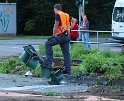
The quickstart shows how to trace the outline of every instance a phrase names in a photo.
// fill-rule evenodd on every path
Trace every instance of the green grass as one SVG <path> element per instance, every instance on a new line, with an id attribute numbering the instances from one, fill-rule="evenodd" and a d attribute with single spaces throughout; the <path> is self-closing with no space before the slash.
<path id="1" fill-rule="evenodd" d="M 45 94 L 47 96 L 61 96 L 61 94 L 59 93 L 54 92 L 50 92 Z"/>
<path id="2" fill-rule="evenodd" d="M 14 73 L 18 68 L 20 72 L 24 72 L 29 70 L 30 68 L 25 65 L 19 58 L 19 56 L 14 56 L 12 57 L 11 57 L 4 59 L 0 61 L 0 73 L 5 74 L 9 74 Z M 34 76 L 39 77 L 40 77 L 41 73 L 41 69 L 39 63 L 36 68 L 32 70 L 32 71 L 34 75 Z"/>
<path id="3" fill-rule="evenodd" d="M 53 53 L 55 57 L 62 57 L 63 56 L 62 53 L 61 49 L 59 45 L 55 45 L 57 46 L 53 46 Z M 43 44 L 39 45 L 39 53 L 43 55 L 44 57 L 45 53 L 45 46 L 46 45 Z"/>
<path id="4" fill-rule="evenodd" d="M 18 38 L 31 39 L 47 39 L 51 37 L 52 36 L 42 36 L 28 35 L 18 35 L 15 37 L 10 37 L 4 36 L 0 36 L 0 40 L 10 40 Z M 111 37 L 111 34 L 101 33 L 99 33 L 99 38 L 104 38 L 109 37 L 107 38 Z M 96 33 L 90 33 L 90 38 L 96 38 Z"/>
<path id="5" fill-rule="evenodd" d="M 19 69 L 23 69 L 27 66 L 23 65 L 25 64 L 20 61 L 22 60 L 19 60 L 19 57 L 9 57 L 9 58 L 1 60 L 0 63 L 0 73 L 5 73 L 5 74 L 9 73 L 13 73 L 17 68 L 18 67 L 24 67 Z"/>
<path id="6" fill-rule="evenodd" d="M 31 39 L 47 39 L 51 36 L 26 36 L 18 35 L 15 37 L 10 37 L 4 36 L 0 36 L 0 40 L 10 40 L 18 38 Z"/>
<path id="7" fill-rule="evenodd" d="M 0 40 L 10 40 L 14 38 L 12 37 L 8 37 L 0 36 Z"/>
<path id="8" fill-rule="evenodd" d="M 98 37 L 101 38 L 107 38 L 111 37 L 111 34 L 109 33 L 98 33 Z M 89 34 L 90 38 L 97 38 L 97 33 L 91 33 Z"/>

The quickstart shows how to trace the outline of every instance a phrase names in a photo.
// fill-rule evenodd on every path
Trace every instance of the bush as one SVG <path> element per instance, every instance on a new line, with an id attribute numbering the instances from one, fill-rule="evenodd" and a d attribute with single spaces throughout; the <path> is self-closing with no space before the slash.
<path id="1" fill-rule="evenodd" d="M 81 71 L 79 66 L 73 66 L 72 71 L 71 69 L 71 74 L 76 75 L 81 74 L 82 73 L 82 69 Z"/>
<path id="2" fill-rule="evenodd" d="M 61 49 L 59 45 L 55 46 L 53 46 L 53 55 L 56 57 L 62 57 L 63 55 Z"/>
<path id="3" fill-rule="evenodd" d="M 1 60 L 0 63 L 0 73 L 6 73 L 4 74 L 9 73 L 15 72 L 14 71 L 14 69 L 15 71 L 17 66 L 26 67 L 18 58 L 19 57 L 9 57 L 11 58 Z"/>
<path id="4" fill-rule="evenodd" d="M 97 54 L 90 54 L 86 55 L 84 59 L 83 60 L 82 68 L 84 68 L 84 70 L 91 73 L 92 72 L 105 72 L 106 70 L 105 64 L 108 64 L 110 63 L 106 62 L 108 63 L 105 62 L 107 61 L 109 60 L 108 59 L 104 57 L 99 53 Z"/>
<path id="5" fill-rule="evenodd" d="M 118 79 L 121 79 L 122 75 L 122 72 L 120 71 L 121 65 L 120 64 L 116 64 L 116 66 L 111 66 L 111 68 L 108 68 L 106 72 L 105 71 L 105 75 L 110 81 L 114 81 Z"/>
<path id="6" fill-rule="evenodd" d="M 84 49 L 82 44 L 73 44 L 70 49 L 70 54 L 71 52 L 72 59 L 82 59 L 83 63 L 79 65 L 81 66 L 74 66 L 72 69 L 72 74 L 76 75 L 89 72 L 90 73 L 100 73 L 108 78 L 108 79 L 113 80 L 120 79 L 122 76 L 122 74 L 120 70 L 121 66 L 122 61 L 123 63 L 124 56 L 123 54 L 110 51 L 111 50 L 107 50 L 101 51 L 95 48 L 88 50 Z M 18 57 L 11 57 L 7 59 L 5 59 L 0 61 L 0 73 L 11 73 L 15 70 L 17 66 L 21 66 L 23 69 L 24 70 L 29 70 L 29 67 L 26 67 L 21 61 Z M 62 56 L 61 48 L 58 46 L 53 46 L 54 56 Z M 39 64 L 33 71 L 36 77 L 41 75 L 41 69 Z M 43 55 L 45 55 L 45 45 L 40 45 L 39 48 L 39 53 Z"/>
<path id="7" fill-rule="evenodd" d="M 35 24 L 34 20 L 30 20 L 26 22 L 25 25 L 24 31 L 31 32 L 29 31 L 34 31 L 35 29 Z"/>
<path id="8" fill-rule="evenodd" d="M 83 59 L 83 57 L 91 52 L 90 50 L 84 48 L 83 44 L 81 43 L 82 44 L 76 43 L 72 45 L 71 44 L 70 51 L 70 52 L 72 59 L 78 58 L 79 59 Z"/>
<path id="9" fill-rule="evenodd" d="M 10 74 L 14 72 L 17 68 L 17 67 L 21 67 L 19 69 L 21 73 L 21 71 L 25 72 L 23 71 L 27 71 L 31 68 L 29 67 L 28 67 L 18 58 L 20 57 L 9 57 L 9 58 L 1 60 L 0 63 L 0 73 Z M 39 77 L 41 73 L 41 69 L 39 64 L 37 67 L 38 68 L 33 69 L 32 72 L 33 72 L 35 76 Z"/>

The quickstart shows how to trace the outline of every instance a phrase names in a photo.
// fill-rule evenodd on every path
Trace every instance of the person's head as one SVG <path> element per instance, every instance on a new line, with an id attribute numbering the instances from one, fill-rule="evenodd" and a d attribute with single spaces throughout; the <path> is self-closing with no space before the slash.
<path id="1" fill-rule="evenodd" d="M 85 14 L 83 17 L 83 21 L 86 21 L 87 20 L 87 16 Z"/>
<path id="2" fill-rule="evenodd" d="M 54 6 L 54 10 L 55 14 L 57 11 L 61 11 L 62 9 L 62 5 L 60 4 L 55 4 Z"/>

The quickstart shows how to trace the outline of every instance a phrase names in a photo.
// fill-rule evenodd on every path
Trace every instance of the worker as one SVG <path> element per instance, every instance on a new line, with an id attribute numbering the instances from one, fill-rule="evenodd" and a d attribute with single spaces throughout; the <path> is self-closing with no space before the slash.
<path id="1" fill-rule="evenodd" d="M 44 60 L 43 67 L 52 68 L 53 58 L 53 53 L 52 46 L 59 45 L 60 45 L 63 55 L 64 59 L 64 68 L 62 72 L 64 74 L 70 74 L 71 70 L 71 63 L 70 63 L 71 61 L 69 49 L 70 39 L 70 31 L 74 26 L 76 23 L 76 19 L 70 16 L 69 15 L 69 14 L 62 11 L 62 5 L 60 4 L 55 4 L 54 6 L 55 18 L 55 22 L 53 28 L 53 36 L 50 38 L 45 42 L 46 54 L 46 59 Z"/>

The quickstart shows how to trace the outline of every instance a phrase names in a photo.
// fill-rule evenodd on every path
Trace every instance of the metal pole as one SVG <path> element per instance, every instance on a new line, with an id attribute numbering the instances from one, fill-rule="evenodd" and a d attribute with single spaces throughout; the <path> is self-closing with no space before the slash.
<path id="1" fill-rule="evenodd" d="M 83 17 L 85 13 L 84 10 L 85 12 L 84 8 L 85 8 L 84 4 L 85 6 L 85 0 L 80 0 L 81 4 L 79 6 L 79 27 L 80 25 L 81 19 L 81 15 Z M 79 33 L 79 39 L 82 39 L 82 36 L 80 31 L 77 33 Z M 80 28 L 78 29 L 80 30 Z"/>
<path id="2" fill-rule="evenodd" d="M 99 48 L 99 41 L 98 30 L 97 32 L 97 40 L 98 50 Z"/>
<path id="3" fill-rule="evenodd" d="M 80 25 L 81 19 L 81 5 L 78 6 L 79 14 L 79 30 L 80 30 L 80 27 L 81 23 Z M 81 32 L 80 31 L 78 32 L 79 34 L 79 41 L 81 38 Z"/>
<path id="4" fill-rule="evenodd" d="M 85 0 L 83 0 L 82 4 L 83 8 L 83 11 L 82 16 L 84 16 L 85 12 Z"/>
<path id="5" fill-rule="evenodd" d="M 81 17 L 81 11 L 80 10 L 81 10 L 80 6 L 81 7 L 79 4 L 79 25 L 80 25 Z"/>

